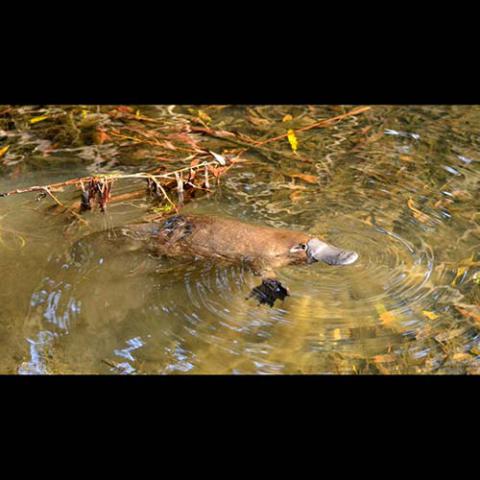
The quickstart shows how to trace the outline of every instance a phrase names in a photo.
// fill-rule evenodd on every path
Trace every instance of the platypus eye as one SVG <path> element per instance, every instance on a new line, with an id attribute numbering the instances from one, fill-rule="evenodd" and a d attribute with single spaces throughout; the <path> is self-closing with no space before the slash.
<path id="1" fill-rule="evenodd" d="M 306 250 L 307 246 L 306 244 L 302 243 L 301 243 L 292 247 L 290 250 L 291 253 L 295 253 L 297 252 Z"/>

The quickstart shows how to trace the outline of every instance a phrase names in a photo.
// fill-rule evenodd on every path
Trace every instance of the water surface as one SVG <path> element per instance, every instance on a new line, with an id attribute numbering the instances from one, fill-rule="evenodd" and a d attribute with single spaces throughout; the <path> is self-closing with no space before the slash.
<path id="1" fill-rule="evenodd" d="M 72 246 L 89 231 L 69 228 L 64 215 L 48 211 L 49 199 L 37 201 L 35 193 L 0 198 L 0 264 L 2 283 L 0 291 L 0 373 L 122 373 L 126 374 L 221 373 L 245 374 L 306 373 L 311 374 L 366 373 L 478 373 L 480 367 L 479 252 L 480 108 L 476 106 L 374 106 L 370 111 L 331 126 L 298 133 L 298 160 L 286 140 L 272 143 L 272 152 L 250 150 L 241 154 L 245 160 L 226 173 L 215 193 L 185 205 L 185 212 L 219 214 L 254 223 L 301 230 L 321 236 L 333 244 L 358 251 L 359 261 L 343 269 L 321 264 L 283 268 L 278 276 L 292 294 L 272 308 L 244 299 L 259 280 L 245 265 L 223 265 L 196 260 L 164 261 L 141 251 L 124 253 L 113 246 L 103 250 L 86 249 L 81 263 L 72 258 Z M 40 136 L 21 134 L 12 127 L 0 141 L 13 147 L 1 160 L 0 191 L 36 184 L 45 184 L 102 171 L 135 171 L 159 162 L 141 145 L 119 155 L 108 144 L 73 150 L 59 148 L 54 154 L 43 156 Z M 211 118 L 211 125 L 255 138 L 279 135 L 300 122 L 311 122 L 347 111 L 348 107 L 266 106 L 210 107 L 201 107 Z M 151 208 L 145 198 L 108 206 L 107 213 L 86 212 L 91 231 L 100 231 L 139 220 Z M 206 137 L 202 143 L 221 153 L 236 146 Z M 151 117 L 167 115 L 164 108 L 139 107 Z M 63 200 L 73 198 L 70 191 L 59 195 Z M 293 116 L 292 122 L 281 122 L 287 113 Z M 169 112 L 189 111 L 185 105 Z M 13 146 L 25 146 L 21 155 Z"/>

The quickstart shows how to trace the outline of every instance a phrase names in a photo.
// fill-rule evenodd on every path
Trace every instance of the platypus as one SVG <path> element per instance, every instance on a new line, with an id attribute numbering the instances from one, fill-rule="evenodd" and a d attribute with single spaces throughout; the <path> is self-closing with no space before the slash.
<path id="1" fill-rule="evenodd" d="M 355 252 L 335 247 L 305 232 L 255 225 L 227 218 L 207 215 L 184 215 L 178 214 L 158 223 L 146 223 L 130 225 L 120 228 L 121 235 L 146 242 L 158 254 L 172 257 L 189 256 L 222 260 L 230 262 L 247 262 L 256 274 L 262 276 L 262 283 L 253 289 L 248 298 L 255 297 L 261 302 L 272 306 L 277 298 L 282 300 L 290 293 L 275 277 L 275 270 L 286 265 L 305 264 L 321 261 L 331 265 L 348 265 L 354 263 L 359 255 Z"/>

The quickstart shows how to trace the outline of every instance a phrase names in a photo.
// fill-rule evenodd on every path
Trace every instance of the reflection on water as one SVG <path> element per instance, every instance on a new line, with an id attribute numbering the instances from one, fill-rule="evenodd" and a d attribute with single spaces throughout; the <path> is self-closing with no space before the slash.
<path id="1" fill-rule="evenodd" d="M 479 204 L 480 168 L 480 107 L 401 107 L 377 106 L 369 113 L 326 128 L 298 134 L 299 152 L 310 161 L 302 163 L 280 153 L 251 152 L 244 155 L 249 161 L 233 169 L 224 179 L 219 193 L 186 206 L 187 211 L 225 215 L 252 222 L 307 231 L 327 239 L 330 243 L 359 252 L 359 261 L 343 269 L 320 264 L 287 267 L 278 272 L 280 281 L 289 287 L 291 295 L 270 309 L 245 298 L 259 281 L 245 264 L 229 265 L 191 259 L 167 260 L 152 256 L 146 251 L 124 249 L 121 244 L 104 236 L 93 242 L 65 235 L 61 217 L 50 217 L 28 196 L 8 197 L 0 202 L 0 264 L 4 285 L 1 292 L 0 333 L 5 347 L 0 354 L 0 371 L 25 374 L 68 373 L 168 374 L 173 373 L 480 373 L 480 252 Z M 282 132 L 282 115 L 331 117 L 333 107 L 276 107 L 256 107 L 257 117 L 252 121 L 252 109 L 241 107 L 221 109 L 210 116 L 225 127 L 256 137 L 272 128 L 271 136 Z M 144 213 L 147 205 L 141 200 L 111 207 L 106 217 L 96 219 L 98 230 L 134 221 Z M 32 169 L 23 180 L 24 184 L 45 183 L 83 173 L 55 166 L 42 177 Z M 0 191 L 15 187 L 19 181 L 6 175 L 0 178 Z M 287 144 L 278 146 L 279 151 L 289 152 Z"/>

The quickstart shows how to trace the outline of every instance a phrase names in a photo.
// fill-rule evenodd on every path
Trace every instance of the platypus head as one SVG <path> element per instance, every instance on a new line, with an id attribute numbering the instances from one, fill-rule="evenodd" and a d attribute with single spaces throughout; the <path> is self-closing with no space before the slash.
<path id="1" fill-rule="evenodd" d="M 312 238 L 305 245 L 305 249 L 308 261 L 310 263 L 317 261 L 322 261 L 330 265 L 348 265 L 353 263 L 358 259 L 358 255 L 355 251 L 343 250 L 328 244 L 316 238 Z"/>

